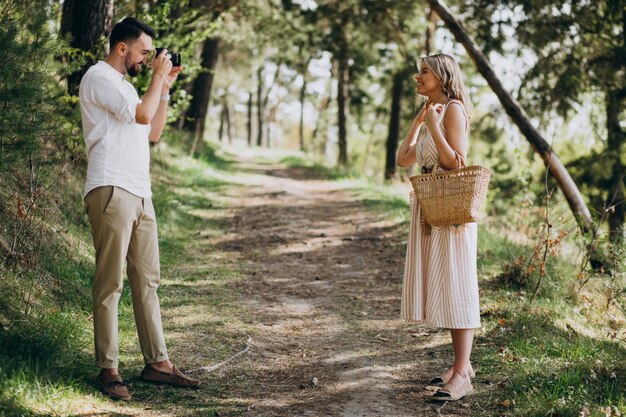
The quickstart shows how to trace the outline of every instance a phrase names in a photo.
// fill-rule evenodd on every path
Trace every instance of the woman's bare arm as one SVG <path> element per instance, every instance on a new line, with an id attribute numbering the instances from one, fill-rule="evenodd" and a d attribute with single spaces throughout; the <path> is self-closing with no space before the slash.
<path id="1" fill-rule="evenodd" d="M 414 119 L 407 133 L 398 150 L 397 165 L 401 167 L 407 167 L 416 163 L 415 146 L 417 142 L 418 134 L 420 128 L 424 121 L 424 115 L 428 106 L 427 102 Z"/>
<path id="2" fill-rule="evenodd" d="M 466 116 L 460 104 L 455 102 L 448 105 L 448 109 L 445 113 L 443 122 L 445 129 L 445 136 L 438 123 L 430 127 L 430 132 L 438 149 L 440 166 L 447 170 L 457 169 L 458 165 L 455 152 L 465 158 L 468 146 L 466 125 L 467 121 Z"/>

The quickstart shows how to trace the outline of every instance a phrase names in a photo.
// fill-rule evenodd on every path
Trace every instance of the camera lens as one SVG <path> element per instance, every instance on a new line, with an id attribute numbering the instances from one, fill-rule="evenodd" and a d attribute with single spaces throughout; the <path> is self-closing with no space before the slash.
<path id="1" fill-rule="evenodd" d="M 176 53 L 171 51 L 168 48 L 168 53 L 171 55 L 170 59 L 174 67 L 175 66 L 181 66 L 181 57 L 180 53 Z M 159 55 L 165 48 L 156 48 L 155 55 L 156 53 L 155 57 Z"/>

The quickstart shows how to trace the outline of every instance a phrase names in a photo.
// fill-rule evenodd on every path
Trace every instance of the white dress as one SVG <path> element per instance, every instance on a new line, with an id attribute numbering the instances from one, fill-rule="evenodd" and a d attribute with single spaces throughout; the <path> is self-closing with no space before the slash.
<path id="1" fill-rule="evenodd" d="M 422 322 L 432 327 L 470 329 L 480 327 L 480 310 L 477 277 L 477 223 L 472 223 L 456 226 L 430 227 L 422 217 L 414 193 L 410 193 L 410 202 L 411 218 L 405 265 L 401 307 L 401 318 L 413 322 Z M 416 147 L 417 165 L 431 168 L 438 165 L 438 149 L 429 131 L 423 123 L 419 132 Z M 449 101 L 444 110 L 444 114 L 450 104 L 454 102 L 459 103 L 465 112 L 462 104 L 458 101 Z M 445 133 L 442 122 L 441 129 Z"/>

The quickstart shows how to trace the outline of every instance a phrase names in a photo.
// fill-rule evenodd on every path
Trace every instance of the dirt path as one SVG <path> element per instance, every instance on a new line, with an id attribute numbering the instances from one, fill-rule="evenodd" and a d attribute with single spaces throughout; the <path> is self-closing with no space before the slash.
<path id="1" fill-rule="evenodd" d="M 369 210 L 350 193 L 335 182 L 308 178 L 306 171 L 242 161 L 237 169 L 247 173 L 247 185 L 228 196 L 231 207 L 225 217 L 229 219 L 227 232 L 212 242 L 219 250 L 230 254 L 246 278 L 238 284 L 246 304 L 254 313 L 248 323 L 253 333 L 247 360 L 249 368 L 236 395 L 247 404 L 246 416 L 340 416 L 344 417 L 470 415 L 471 401 L 442 406 L 430 401 L 425 382 L 439 371 L 451 357 L 448 334 L 401 322 L 398 318 L 406 232 L 401 227 Z"/>

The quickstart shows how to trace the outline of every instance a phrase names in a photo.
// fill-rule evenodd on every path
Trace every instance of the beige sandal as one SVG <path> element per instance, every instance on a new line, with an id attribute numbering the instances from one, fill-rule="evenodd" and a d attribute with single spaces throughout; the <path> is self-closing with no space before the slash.
<path id="1" fill-rule="evenodd" d="M 429 385 L 441 386 L 443 387 L 449 380 L 452 375 L 451 373 L 449 378 L 442 375 L 435 377 L 429 381 Z M 472 371 L 469 376 L 469 377 L 473 379 L 476 375 L 474 371 Z"/>
<path id="2" fill-rule="evenodd" d="M 447 384 L 442 388 L 435 393 L 432 398 L 439 401 L 456 401 L 470 394 L 473 390 L 473 386 L 472 386 L 469 378 L 460 386 L 455 388 L 449 384 Z"/>

